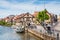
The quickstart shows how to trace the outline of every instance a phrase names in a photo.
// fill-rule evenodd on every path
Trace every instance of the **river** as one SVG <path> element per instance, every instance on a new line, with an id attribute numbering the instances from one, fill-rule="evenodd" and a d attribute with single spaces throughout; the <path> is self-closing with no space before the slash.
<path id="1" fill-rule="evenodd" d="M 40 40 L 42 39 L 38 38 L 35 36 L 29 33 L 17 33 L 10 27 L 0 26 L 0 40 Z"/>

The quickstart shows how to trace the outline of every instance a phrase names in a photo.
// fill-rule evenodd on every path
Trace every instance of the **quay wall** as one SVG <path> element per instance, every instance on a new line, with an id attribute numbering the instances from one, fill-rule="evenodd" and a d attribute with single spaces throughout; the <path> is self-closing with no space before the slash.
<path id="1" fill-rule="evenodd" d="M 31 33 L 36 36 L 40 38 L 42 38 L 42 40 L 56 40 L 56 38 L 45 34 L 40 33 L 30 29 L 28 29 L 28 32 Z"/>

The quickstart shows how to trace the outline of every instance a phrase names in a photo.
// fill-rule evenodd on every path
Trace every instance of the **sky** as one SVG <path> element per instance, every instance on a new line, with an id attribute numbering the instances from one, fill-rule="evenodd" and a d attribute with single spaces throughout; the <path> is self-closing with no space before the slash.
<path id="1" fill-rule="evenodd" d="M 19 14 L 28 12 L 32 14 L 33 13 L 36 11 L 41 11 L 45 9 L 49 10 L 47 11 L 53 14 L 55 14 L 59 15 L 60 13 L 60 0 L 0 0 L 0 18 L 3 18 L 9 15 L 19 15 Z"/>

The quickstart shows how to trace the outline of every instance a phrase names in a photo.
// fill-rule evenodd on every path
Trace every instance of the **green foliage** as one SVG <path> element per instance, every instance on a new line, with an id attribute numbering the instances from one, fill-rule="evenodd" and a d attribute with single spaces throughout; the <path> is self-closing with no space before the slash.
<path id="1" fill-rule="evenodd" d="M 3 20 L 1 20 L 0 23 L 0 25 L 7 26 L 11 26 L 11 24 L 7 22 L 6 22 Z"/>
<path id="2" fill-rule="evenodd" d="M 44 10 L 39 12 L 37 16 L 37 18 L 41 21 L 48 20 L 49 18 L 50 17 L 46 14 L 47 10 L 46 9 Z"/>

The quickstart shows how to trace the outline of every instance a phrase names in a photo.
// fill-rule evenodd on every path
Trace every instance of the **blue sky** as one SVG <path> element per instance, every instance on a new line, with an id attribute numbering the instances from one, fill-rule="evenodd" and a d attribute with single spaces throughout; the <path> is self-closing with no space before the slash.
<path id="1" fill-rule="evenodd" d="M 57 14 L 59 15 L 60 13 L 60 0 L 0 0 L 0 18 L 3 17 L 3 18 L 9 15 L 18 15 L 19 14 L 28 12 L 32 14 L 34 11 L 41 11 L 46 8 L 50 13 Z M 45 2 L 45 6 L 44 8 L 44 4 Z"/>

